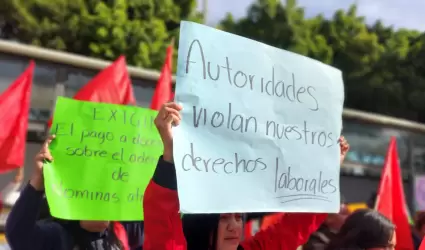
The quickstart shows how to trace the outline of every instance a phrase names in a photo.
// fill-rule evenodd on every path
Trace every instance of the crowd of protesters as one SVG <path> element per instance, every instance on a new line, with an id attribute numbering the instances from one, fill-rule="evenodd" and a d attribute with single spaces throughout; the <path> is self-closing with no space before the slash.
<path id="1" fill-rule="evenodd" d="M 145 192 L 143 205 L 144 209 L 144 222 L 80 221 L 70 221 L 53 218 L 49 215 L 44 189 L 43 166 L 44 161 L 54 161 L 47 147 L 55 137 L 51 136 L 47 139 L 35 157 L 33 175 L 21 192 L 17 191 L 22 180 L 20 176 L 3 193 L 5 203 L 14 204 L 7 220 L 5 231 L 10 248 L 15 250 L 103 250 L 216 250 L 272 250 L 276 249 L 293 250 L 300 248 L 307 250 L 330 250 L 345 249 L 388 250 L 395 249 L 396 243 L 395 226 L 391 221 L 373 209 L 358 210 L 351 215 L 343 201 L 338 214 L 301 213 L 285 213 L 277 223 L 257 233 L 252 237 L 242 240 L 243 222 L 243 215 L 238 213 L 214 214 L 190 214 L 180 215 L 175 169 L 173 161 L 173 137 L 172 126 L 179 126 L 181 106 L 175 103 L 167 103 L 160 110 L 155 121 L 164 146 L 163 155 L 159 158 L 155 172 Z M 414 236 L 420 241 L 425 233 L 425 216 L 418 218 Z M 341 136 L 341 164 L 349 148 L 348 143 Z"/>

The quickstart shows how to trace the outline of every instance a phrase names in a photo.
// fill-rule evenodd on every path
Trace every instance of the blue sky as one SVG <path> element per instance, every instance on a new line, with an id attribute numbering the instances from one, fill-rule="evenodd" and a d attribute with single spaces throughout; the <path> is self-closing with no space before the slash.
<path id="1" fill-rule="evenodd" d="M 304 7 L 307 16 L 313 16 L 321 13 L 330 18 L 336 9 L 347 9 L 352 3 L 357 2 L 359 14 L 365 16 L 368 23 L 372 23 L 380 18 L 386 25 L 392 25 L 397 28 L 410 28 L 425 31 L 425 0 L 298 0 L 298 5 Z M 224 17 L 227 12 L 231 13 L 236 17 L 244 16 L 248 7 L 254 0 L 208 0 L 208 11 L 207 20 L 208 24 L 215 24 Z M 198 0 L 198 8 L 202 8 L 202 4 L 203 0 Z"/>

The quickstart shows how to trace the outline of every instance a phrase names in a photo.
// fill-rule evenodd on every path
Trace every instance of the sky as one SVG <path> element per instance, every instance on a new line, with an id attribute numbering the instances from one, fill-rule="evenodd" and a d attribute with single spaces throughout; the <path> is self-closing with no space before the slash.
<path id="1" fill-rule="evenodd" d="M 425 31 L 425 0 L 298 0 L 298 5 L 305 8 L 306 16 L 310 17 L 319 14 L 323 14 L 327 17 L 332 17 L 333 13 L 338 9 L 347 9 L 352 3 L 356 2 L 358 7 L 358 13 L 366 17 L 367 23 L 373 23 L 378 19 L 382 20 L 384 24 L 393 26 L 396 28 L 403 28 L 416 29 L 421 31 Z M 232 13 L 235 17 L 240 17 L 244 16 L 248 7 L 254 0 L 208 0 L 208 6 L 207 23 L 213 25 L 222 19 L 228 12 Z M 198 9 L 202 9 L 202 4 L 203 0 L 198 0 Z"/>

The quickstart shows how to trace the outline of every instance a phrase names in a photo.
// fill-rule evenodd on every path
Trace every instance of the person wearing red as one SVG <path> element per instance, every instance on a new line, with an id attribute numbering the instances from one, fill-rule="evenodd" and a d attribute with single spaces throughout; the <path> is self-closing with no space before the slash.
<path id="1" fill-rule="evenodd" d="M 317 230 L 328 214 L 298 213 L 285 213 L 278 223 L 258 233 L 254 236 L 240 243 L 243 226 L 242 214 L 237 213 L 215 214 L 188 214 L 183 216 L 179 215 L 179 205 L 175 167 L 173 163 L 173 145 L 172 126 L 177 126 L 181 121 L 180 111 L 182 107 L 175 103 L 167 103 L 162 106 L 155 120 L 159 132 L 164 146 L 164 151 L 158 162 L 156 170 L 152 179 L 145 192 L 144 199 L 145 237 L 144 250 L 279 250 L 294 250 L 305 243 L 313 232 Z M 341 150 L 343 156 L 347 153 Z"/>

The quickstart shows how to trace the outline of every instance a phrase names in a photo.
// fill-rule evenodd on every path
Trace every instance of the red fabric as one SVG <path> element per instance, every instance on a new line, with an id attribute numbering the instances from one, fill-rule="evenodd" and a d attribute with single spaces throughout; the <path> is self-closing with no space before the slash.
<path id="1" fill-rule="evenodd" d="M 145 250 L 186 250 L 187 247 L 182 228 L 182 224 L 179 212 L 179 205 L 177 192 L 160 186 L 151 181 L 146 189 L 144 197 L 145 236 L 144 247 Z M 254 236 L 242 242 L 241 244 L 245 250 L 269 250 L 273 249 L 288 250 L 293 250 L 307 242 L 310 234 L 317 230 L 326 218 L 327 214 L 288 213 L 284 215 L 278 223 L 265 230 L 261 231 Z"/>
<path id="2" fill-rule="evenodd" d="M 98 74 L 78 91 L 73 98 L 77 100 L 107 103 L 116 104 L 133 105 L 137 104 L 133 91 L 131 80 L 127 71 L 125 56 L 120 56 L 117 60 Z M 48 126 L 50 127 L 53 119 L 49 119 Z"/>
<path id="3" fill-rule="evenodd" d="M 414 248 L 410 225 L 408 219 L 408 213 L 406 205 L 403 187 L 401 172 L 399 164 L 399 160 L 396 143 L 396 139 L 392 136 L 385 161 L 384 167 L 381 178 L 377 200 L 375 207 L 377 211 L 378 211 L 390 219 L 396 226 L 396 238 L 397 242 L 396 246 L 396 250 L 406 249 L 413 250 Z"/>
<path id="4" fill-rule="evenodd" d="M 425 239 L 424 237 L 420 245 L 419 250 L 425 250 Z"/>
<path id="5" fill-rule="evenodd" d="M 260 229 L 260 219 L 253 219 L 246 222 L 244 229 L 244 238 L 246 239 L 251 237 L 257 233 Z"/>
<path id="6" fill-rule="evenodd" d="M 128 238 L 127 233 L 123 225 L 118 222 L 113 222 L 113 228 L 114 232 L 117 237 L 121 242 L 123 246 L 123 249 L 121 250 L 130 250 L 130 248 L 128 242 Z"/>
<path id="7" fill-rule="evenodd" d="M 31 61 L 28 67 L 0 96 L 0 174 L 25 165 L 24 164 L 26 143 L 31 95 L 33 73 L 35 64 Z"/>
<path id="8" fill-rule="evenodd" d="M 159 110 L 164 103 L 168 102 L 173 99 L 172 86 L 172 65 L 173 49 L 173 45 L 171 45 L 167 48 L 166 59 L 162 69 L 160 77 L 157 83 L 156 87 L 151 104 L 150 108 L 154 110 Z"/>
<path id="9" fill-rule="evenodd" d="M 279 222 L 280 220 L 284 215 L 284 213 L 275 213 L 270 215 L 264 216 L 261 225 L 261 230 L 264 230 L 273 225 Z"/>

